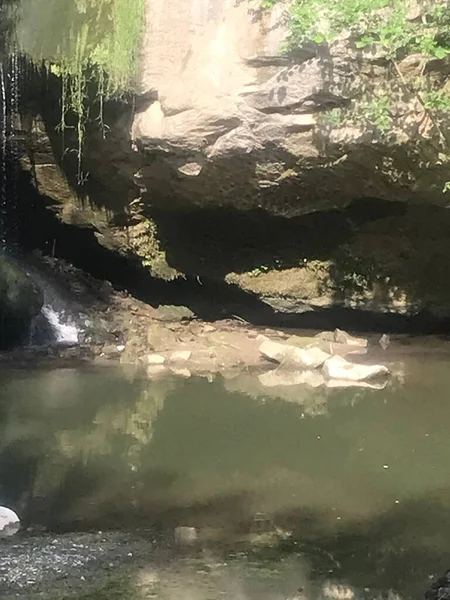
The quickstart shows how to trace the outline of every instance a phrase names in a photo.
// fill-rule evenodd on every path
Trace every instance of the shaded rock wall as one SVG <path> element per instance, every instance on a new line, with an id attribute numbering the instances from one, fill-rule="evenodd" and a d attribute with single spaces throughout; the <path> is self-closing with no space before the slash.
<path id="1" fill-rule="evenodd" d="M 23 341 L 29 330 L 33 318 L 39 313 L 43 303 L 42 292 L 35 287 L 25 271 L 12 260 L 0 254 L 0 349 L 9 348 Z"/>
<path id="2" fill-rule="evenodd" d="M 440 132 L 408 84 L 421 72 L 433 88 L 445 91 L 450 72 L 449 59 L 427 61 L 419 55 L 406 56 L 398 65 L 401 78 L 386 56 L 372 49 L 361 51 L 344 38 L 329 47 L 308 46 L 290 56 L 279 51 L 287 30 L 283 7 L 262 11 L 258 2 L 218 0 L 213 2 L 148 0 L 146 36 L 142 47 L 140 92 L 132 101 L 110 102 L 105 108 L 106 132 L 88 124 L 83 163 L 85 185 L 77 188 L 72 133 L 68 129 L 63 145 L 58 130 L 58 79 L 39 72 L 25 82 L 26 108 L 22 114 L 23 153 L 22 168 L 28 171 L 47 204 L 63 223 L 90 231 L 97 244 L 127 259 L 137 260 L 151 276 L 168 280 L 185 276 L 233 284 L 261 300 L 276 311 L 290 313 L 340 308 L 404 314 L 428 313 L 441 320 L 450 317 L 450 288 L 447 284 L 449 222 L 445 189 L 450 172 L 438 138 L 449 131 L 445 118 L 440 118 Z M 382 95 L 389 94 L 387 113 L 379 113 Z"/>

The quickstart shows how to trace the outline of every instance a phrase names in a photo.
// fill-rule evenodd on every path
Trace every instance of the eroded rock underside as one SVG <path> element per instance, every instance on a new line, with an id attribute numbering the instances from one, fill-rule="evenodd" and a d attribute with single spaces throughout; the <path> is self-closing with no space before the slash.
<path id="1" fill-rule="evenodd" d="M 58 116 L 57 82 L 50 77 L 43 93 L 31 95 L 21 124 L 26 155 L 22 159 L 22 171 L 29 172 L 44 203 L 63 223 L 87 230 L 96 246 L 137 261 L 144 267 L 140 275 L 172 280 L 183 276 L 232 284 L 253 295 L 280 314 L 339 308 L 357 308 L 375 313 L 426 314 L 441 320 L 450 318 L 450 231 L 449 194 L 444 193 L 450 174 L 441 139 L 449 134 L 445 115 L 430 116 L 410 85 L 420 74 L 435 90 L 449 89 L 450 59 L 428 61 L 419 55 L 409 55 L 396 64 L 374 48 L 358 50 L 345 38 L 326 48 L 312 45 L 291 56 L 279 52 L 286 33 L 283 9 L 263 11 L 254 3 L 243 1 L 230 8 L 224 0 L 218 0 L 209 11 L 191 8 L 191 0 L 167 0 L 161 8 L 149 1 L 147 10 L 148 28 L 142 54 L 142 92 L 133 103 L 111 103 L 105 109 L 106 135 L 93 126 L 87 132 L 83 162 L 86 183 L 76 190 L 74 153 L 64 152 L 57 130 Z M 388 107 L 382 105 L 386 93 L 390 99 Z"/>

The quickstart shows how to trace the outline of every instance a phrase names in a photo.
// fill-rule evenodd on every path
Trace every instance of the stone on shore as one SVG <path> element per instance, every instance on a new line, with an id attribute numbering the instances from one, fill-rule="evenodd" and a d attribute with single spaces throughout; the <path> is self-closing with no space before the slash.
<path id="1" fill-rule="evenodd" d="M 329 354 L 316 347 L 305 349 L 300 348 L 291 345 L 269 340 L 264 340 L 259 347 L 259 352 L 266 358 L 272 361 L 277 362 L 283 365 L 293 365 L 308 369 L 313 369 L 322 365 L 330 356 Z"/>
<path id="2" fill-rule="evenodd" d="M 367 365 L 351 363 L 342 357 L 338 356 L 334 356 L 326 360 L 323 366 L 323 374 L 329 379 L 333 379 L 345 381 L 364 381 L 381 376 L 385 376 L 389 374 L 389 370 L 386 366 L 380 365 Z"/>

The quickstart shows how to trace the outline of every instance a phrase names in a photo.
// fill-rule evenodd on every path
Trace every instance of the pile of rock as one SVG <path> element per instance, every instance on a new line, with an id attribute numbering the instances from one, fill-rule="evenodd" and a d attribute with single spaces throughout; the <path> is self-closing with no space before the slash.
<path id="1" fill-rule="evenodd" d="M 330 387 L 347 387 L 351 385 L 365 387 L 384 387 L 389 370 L 385 365 L 356 363 L 346 360 L 345 356 L 367 354 L 368 343 L 367 339 L 354 337 L 344 331 L 337 329 L 333 332 L 323 332 L 313 337 L 292 336 L 284 342 L 273 341 L 264 336 L 259 336 L 260 345 L 259 351 L 263 357 L 272 362 L 277 364 L 277 368 L 259 376 L 261 383 L 268 387 L 283 385 L 310 384 L 313 388 L 324 384 Z"/>

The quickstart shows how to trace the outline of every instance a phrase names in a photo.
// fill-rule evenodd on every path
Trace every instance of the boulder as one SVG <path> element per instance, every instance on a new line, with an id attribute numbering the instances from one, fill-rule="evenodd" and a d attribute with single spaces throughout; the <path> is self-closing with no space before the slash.
<path id="1" fill-rule="evenodd" d="M 20 520 L 18 516 L 15 512 L 10 509 L 6 507 L 0 506 L 0 538 L 3 538 L 12 536 L 18 532 L 20 528 Z"/>
<path id="2" fill-rule="evenodd" d="M 191 357 L 193 353 L 189 350 L 185 350 L 183 351 L 177 351 L 173 352 L 170 356 L 170 360 L 174 362 L 184 362 L 188 361 Z"/>
<path id="3" fill-rule="evenodd" d="M 292 345 L 271 341 L 273 340 L 264 340 L 259 347 L 259 352 L 266 358 L 284 365 L 294 365 L 309 369 L 313 369 L 322 365 L 330 356 L 329 354 L 316 347 L 311 347 L 306 349 L 302 349 Z"/>
<path id="4" fill-rule="evenodd" d="M 340 329 L 336 329 L 333 331 L 325 331 L 318 334 L 315 337 L 320 340 L 341 344 L 358 348 L 366 348 L 368 344 L 368 340 L 364 338 L 360 338 L 352 336 L 346 332 Z"/>
<path id="5" fill-rule="evenodd" d="M 331 355 L 336 355 L 345 356 L 351 354 L 366 354 L 367 350 L 367 347 L 362 345 L 356 345 L 353 343 L 340 343 L 335 340 L 336 336 L 335 332 L 324 332 L 315 336 L 302 336 L 292 335 L 287 339 L 287 343 L 302 348 L 307 349 L 311 347 L 317 347 Z M 323 336 L 323 338 L 317 336 Z"/>
<path id="6" fill-rule="evenodd" d="M 162 365 L 164 364 L 166 360 L 164 356 L 156 354 L 149 354 L 147 357 L 147 361 L 148 365 Z"/>
<path id="7" fill-rule="evenodd" d="M 386 366 L 380 365 L 367 365 L 351 363 L 344 358 L 338 356 L 334 356 L 324 362 L 323 371 L 324 375 L 329 379 L 334 379 L 344 381 L 350 381 L 357 382 L 369 380 L 376 377 L 389 375 L 389 370 Z"/>
<path id="8" fill-rule="evenodd" d="M 147 330 L 147 342 L 150 348 L 155 351 L 163 351 L 172 348 L 177 342 L 176 334 L 163 324 L 156 322 L 151 324 L 150 324 Z"/>
<path id="9" fill-rule="evenodd" d="M 7 349 L 19 344 L 25 340 L 29 331 L 33 318 L 38 315 L 43 305 L 43 293 L 34 284 L 31 278 L 19 264 L 3 255 L 0 260 L 0 348 Z"/>

